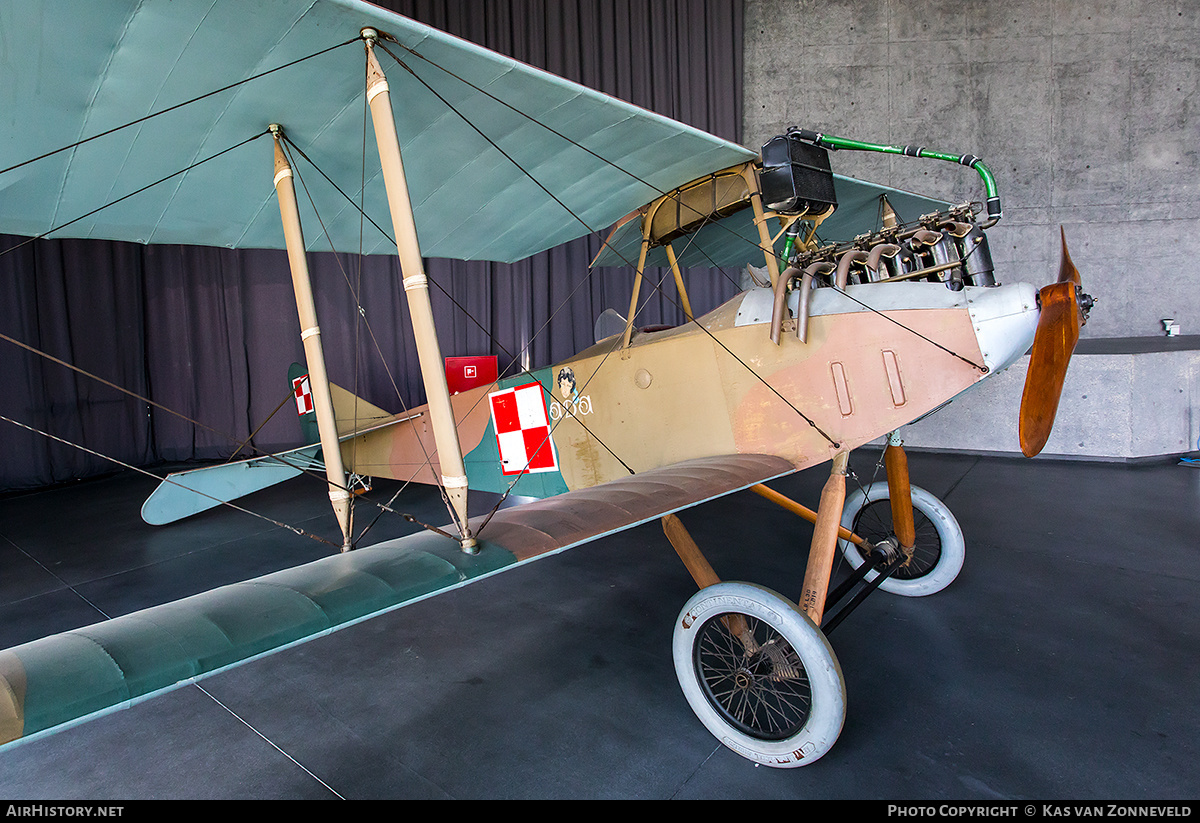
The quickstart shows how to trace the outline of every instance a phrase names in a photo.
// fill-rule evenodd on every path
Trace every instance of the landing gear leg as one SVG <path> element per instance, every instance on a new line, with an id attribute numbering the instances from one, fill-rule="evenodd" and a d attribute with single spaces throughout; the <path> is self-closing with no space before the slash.
<path id="1" fill-rule="evenodd" d="M 916 539 L 907 457 L 898 433 L 894 431 L 889 436 L 888 444 L 884 454 L 885 469 L 890 493 L 889 497 L 895 536 L 902 551 L 911 553 Z"/>
<path id="2" fill-rule="evenodd" d="M 964 537 L 958 523 L 947 507 L 930 492 L 910 484 L 906 456 L 894 432 L 884 456 L 888 480 L 871 484 L 850 494 L 845 501 L 841 523 L 842 527 L 865 539 L 867 546 L 893 539 L 903 559 L 879 586 L 882 590 L 905 596 L 925 596 L 941 591 L 955 579 L 962 567 L 965 555 Z M 867 560 L 862 546 L 842 540 L 841 550 L 851 566 L 857 569 Z M 872 570 L 864 579 L 873 581 L 877 573 Z"/>
<path id="3" fill-rule="evenodd" d="M 701 589 L 717 584 L 720 580 L 678 517 L 674 515 L 667 515 L 662 518 L 664 532 L 696 583 Z"/>
<path id="4" fill-rule="evenodd" d="M 698 718 L 726 747 L 755 762 L 782 769 L 806 765 L 817 760 L 833 746 L 844 724 L 846 701 L 844 678 L 834 652 L 819 627 L 839 534 L 839 521 L 845 497 L 846 454 L 834 457 L 834 467 L 821 498 L 803 593 L 810 606 L 803 609 L 771 590 L 748 583 L 721 582 L 677 517 L 663 517 L 663 529 L 701 590 L 683 608 L 674 630 L 673 653 L 677 675 L 686 699 Z"/>
<path id="5" fill-rule="evenodd" d="M 840 516 L 846 496 L 846 478 L 849 452 L 841 452 L 833 458 L 830 475 L 822 491 L 799 605 L 815 625 L 820 625 L 823 614 L 838 541 L 838 529 Z"/>

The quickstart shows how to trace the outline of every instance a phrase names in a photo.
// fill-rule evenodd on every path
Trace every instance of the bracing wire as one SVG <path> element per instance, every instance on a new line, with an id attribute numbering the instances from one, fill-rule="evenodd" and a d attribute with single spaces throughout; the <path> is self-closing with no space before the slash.
<path id="1" fill-rule="evenodd" d="M 142 193 L 151 188 L 185 173 L 201 165 L 217 158 L 270 133 L 265 130 L 249 137 L 223 150 L 204 158 L 124 195 L 63 223 L 59 224 L 40 234 L 27 238 L 11 247 L 0 251 L 0 256 L 5 255 L 68 226 L 85 219 L 103 210 Z"/>
<path id="2" fill-rule="evenodd" d="M 365 324 L 378 354 L 382 360 L 404 412 L 409 410 L 386 364 L 386 359 L 370 325 L 365 316 L 361 301 L 361 247 L 359 268 L 360 278 L 358 287 L 353 285 L 332 242 L 332 237 L 328 231 L 314 200 L 296 164 L 288 158 L 322 228 L 322 234 L 328 239 L 336 261 L 354 301 L 359 315 L 355 323 L 356 332 L 355 347 L 355 379 L 357 383 L 358 361 L 358 346 L 357 331 L 361 324 Z M 453 521 L 454 517 L 453 508 L 443 486 L 438 478 L 438 474 L 433 472 L 439 492 Z M 426 448 L 424 441 L 418 436 L 417 440 L 425 457 L 426 465 L 432 465 L 432 457 Z M 285 151 L 294 145 L 284 136 Z M 357 384 L 354 396 L 356 410 L 358 399 Z M 352 448 L 357 449 L 357 437 L 352 444 Z M 354 417 L 357 421 L 357 410 Z"/>
<path id="3" fill-rule="evenodd" d="M 0 339 L 64 367 L 142 402 L 175 416 L 197 427 L 211 432 L 233 443 L 239 443 L 238 437 L 202 423 L 133 391 L 121 386 L 7 335 L 0 333 Z M 0 417 L 8 422 L 53 440 L 113 462 L 159 480 L 193 491 L 191 488 L 136 467 L 128 466 L 115 458 L 91 450 L 81 445 L 56 436 L 9 418 Z M 327 485 L 333 485 L 344 491 L 351 491 L 348 487 L 329 483 L 323 475 L 318 475 L 309 469 L 279 454 L 261 455 L 262 460 L 269 459 L 290 467 Z M 293 531 L 297 529 L 275 521 L 227 501 L 223 501 L 200 492 L 195 493 L 235 509 L 264 519 Z M 383 510 L 397 514 L 409 521 L 437 531 L 409 515 L 392 510 L 389 504 L 385 505 L 374 501 L 367 501 Z"/>
<path id="4" fill-rule="evenodd" d="M 535 178 L 510 155 L 501 148 L 487 135 L 461 113 L 454 106 L 435 90 L 433 89 L 409 67 L 399 59 L 389 50 L 385 46 L 381 46 L 390 56 L 428 90 L 433 94 L 438 97 L 445 106 L 456 114 L 494 148 L 498 151 L 533 182 L 590 232 L 595 231 L 592 227 Z M 740 363 L 766 385 L 768 389 L 775 394 L 823 437 L 835 447 L 839 445 L 811 419 L 798 409 L 750 367 L 701 325 L 697 325 L 717 342 L 733 359 Z M 353 206 L 362 210 L 346 192 L 339 186 L 309 157 L 298 147 L 289 141 L 290 146 L 294 149 L 311 165 Z M 549 324 L 557 314 L 570 300 L 588 278 L 582 278 L 563 302 L 533 335 L 530 344 Z M 586 431 L 604 448 L 628 471 L 633 474 L 633 469 L 618 455 L 580 421 L 575 418 Z M 476 322 L 480 327 L 500 348 L 505 349 L 495 339 L 493 335 L 486 329 L 468 312 L 442 287 L 436 281 L 432 281 L 457 306 Z M 486 523 L 512 491 L 516 483 L 515 479 L 508 487 L 484 522 Z M 666 299 L 678 307 L 678 303 L 671 298 L 661 287 L 661 283 L 655 284 L 651 281 L 651 286 Z M 365 218 L 371 222 L 385 237 L 390 237 L 386 231 L 367 215 L 363 214 Z M 689 241 L 689 244 L 694 241 L 694 235 Z M 631 267 L 632 263 L 628 261 L 624 261 Z M 605 354 L 605 360 L 611 352 Z M 547 391 L 543 385 L 543 391 Z"/>
<path id="5" fill-rule="evenodd" d="M 519 170 L 540 188 L 589 232 L 594 234 L 596 230 L 592 227 L 548 189 L 456 108 L 386 47 L 381 42 L 380 47 L 429 91 L 515 166 Z M 697 327 L 707 334 L 728 354 L 740 364 L 831 444 L 836 448 L 840 445 L 819 427 L 813 420 L 802 412 L 750 366 L 716 338 L 713 333 L 697 322 Z M 532 122 L 545 128 L 550 128 L 528 115 L 520 113 Z M 618 256 L 629 266 L 633 268 L 633 264 L 617 251 Z M 579 145 L 568 138 L 562 137 L 575 145 Z M 551 129 L 552 133 L 559 134 Z"/>
<path id="6" fill-rule="evenodd" d="M 227 85 L 101 132 L 96 134 L 7 167 L 0 170 L 0 175 L 72 149 L 121 130 L 144 122 L 224 92 L 327 53 L 362 40 L 360 35 L 343 42 Z"/>
<path id="7" fill-rule="evenodd" d="M 242 507 L 230 501 L 225 501 L 194 489 L 149 471 L 57 436 L 20 421 L 1 415 L 1 420 L 54 441 L 71 447 L 160 481 L 178 486 L 188 491 L 257 518 L 294 533 L 329 545 L 340 550 L 341 547 L 318 535 Z"/>
<path id="8" fill-rule="evenodd" d="M 75 147 L 99 138 L 112 133 L 126 127 L 134 125 L 143 122 L 147 120 L 167 113 L 174 110 L 181 108 L 190 104 L 204 99 L 236 87 L 253 80 L 275 72 L 304 61 L 320 55 L 329 52 L 346 45 L 362 40 L 362 36 L 357 36 L 355 37 L 343 42 L 325 49 L 319 51 L 307 56 L 277 67 L 260 73 L 223 87 L 183 102 L 158 111 L 146 116 L 114 128 L 97 134 L 76 142 L 59 148 L 41 155 L 37 157 L 21 162 L 0 170 L 0 174 L 4 174 L 2 173 L 13 170 L 34 162 L 41 159 L 48 157 L 61 152 L 69 150 Z M 19 246 L 32 241 L 46 236 L 50 234 L 55 231 L 62 229 L 66 226 L 84 219 L 94 214 L 102 209 L 120 202 L 142 192 L 151 187 L 177 176 L 178 175 L 187 171 L 187 170 L 196 166 L 214 159 L 247 143 L 262 136 L 269 132 L 263 132 L 253 135 L 252 137 L 248 138 L 240 143 L 234 145 L 218 153 L 205 158 L 178 172 L 176 172 L 150 184 L 139 189 L 113 201 L 85 214 L 75 218 L 67 222 L 57 226 L 50 230 L 34 238 L 30 238 L 17 246 L 7 249 L 0 253 L 2 255 L 14 250 L 14 249 L 19 247 Z M 459 112 L 447 101 L 443 98 L 427 84 L 407 65 L 402 61 L 394 54 L 384 46 L 380 44 L 383 49 L 402 67 L 407 71 L 412 74 L 415 78 L 429 89 L 433 94 L 437 95 L 448 108 L 453 111 L 461 117 L 470 125 L 493 146 L 496 150 L 501 152 L 507 158 L 523 173 L 533 182 L 537 185 L 550 197 L 556 202 L 564 208 L 574 218 L 590 232 L 596 231 L 593 229 L 582 219 L 573 211 L 563 203 L 561 200 L 548 190 L 527 171 L 520 166 L 513 158 L 506 153 L 493 141 L 485 135 L 476 127 Z M 768 382 L 765 379 L 758 375 L 750 365 L 745 363 L 739 358 L 723 344 L 713 336 L 711 332 L 704 328 L 701 324 L 697 324 L 699 327 L 708 333 L 710 337 L 713 337 L 714 341 L 718 343 L 726 352 L 738 362 L 747 368 L 755 377 L 761 381 L 782 400 L 797 413 L 801 417 L 808 422 L 810 426 L 817 430 L 828 441 L 835 446 L 839 445 L 815 424 L 816 423 L 805 415 L 789 401 L 772 388 Z M 495 97 L 486 91 L 475 86 L 468 81 L 464 79 L 444 68 L 429 60 L 418 52 L 408 47 L 401 44 L 397 44 L 414 55 L 427 63 L 429 63 L 439 69 L 454 77 L 458 78 L 462 82 L 483 93 L 495 100 L 510 108 L 514 108 L 513 107 Z M 526 117 L 529 117 L 530 120 L 545 128 L 551 132 L 555 134 L 559 134 L 559 136 L 568 141 L 592 155 L 597 157 L 606 163 L 613 166 L 628 174 L 635 179 L 639 179 L 631 173 L 625 170 L 601 157 L 593 152 L 578 144 L 568 138 L 564 135 L 562 135 L 546 124 L 538 123 L 538 121 L 533 118 L 528 116 L 516 109 L 512 109 Z M 888 317 L 891 321 L 902 328 L 906 329 L 916 335 L 926 340 L 946 352 L 960 358 L 969 363 L 977 368 L 981 368 L 978 365 L 973 363 L 960 355 L 958 355 L 933 341 L 916 331 L 908 328 L 902 324 L 892 318 Z M 363 218 L 369 221 L 378 228 L 379 227 L 370 217 L 365 214 L 365 210 L 359 205 L 360 216 L 360 258 L 362 251 L 362 242 Z M 853 300 L 861 305 L 865 308 L 871 311 L 882 315 L 886 317 L 888 316 L 885 313 L 878 310 L 857 299 L 850 295 L 846 295 Z M 57 438 L 44 432 L 39 431 L 16 421 L 10 420 L 7 418 L 2 418 L 7 421 L 31 430 L 48 437 L 50 437 L 56 440 L 60 440 Z M 127 394 L 130 394 L 135 397 L 139 397 L 139 399 L 163 409 L 173 414 L 178 414 L 178 413 L 164 407 L 160 406 L 160 404 L 155 403 L 144 398 L 142 398 L 137 395 L 127 391 L 123 389 L 119 389 L 122 391 L 126 391 Z M 657 284 L 651 283 L 652 287 L 656 290 L 665 298 L 669 301 L 672 300 L 670 296 L 665 293 L 662 288 L 662 280 Z M 445 294 L 450 298 L 453 303 L 465 312 L 466 310 L 456 301 L 453 298 L 445 289 L 435 282 L 435 285 Z M 39 354 L 43 354 L 45 357 L 44 353 L 39 352 L 35 349 L 10 338 L 0 335 L 0 336 L 9 341 L 15 343 Z M 483 329 L 483 327 L 468 311 L 467 316 L 469 317 L 478 325 L 493 339 L 493 342 L 496 342 L 494 338 L 486 329 Z M 588 278 L 584 278 L 580 283 L 576 285 L 575 289 L 572 290 L 571 295 L 568 296 L 567 300 L 569 301 L 570 299 L 582 284 Z M 311 163 L 313 162 L 301 151 L 288 141 L 289 145 L 296 149 L 297 152 L 307 160 Z M 194 424 L 199 426 L 203 428 L 212 429 L 199 423 L 196 421 L 192 421 L 184 415 L 178 415 L 187 419 Z M 551 317 L 542 327 L 534 336 L 536 337 L 549 323 L 553 318 L 554 315 L 551 315 Z M 365 138 L 366 140 L 365 131 L 365 126 L 364 128 L 364 168 L 363 172 L 364 178 L 364 184 L 365 182 Z M 247 511 L 239 507 L 225 501 L 221 501 L 228 505 L 238 510 Z M 97 455 L 103 457 L 117 463 L 121 465 L 126 465 L 112 458 L 109 458 L 103 455 Z M 287 526 L 284 524 L 277 523 L 276 525 L 280 525 L 286 528 L 288 528 L 294 531 L 298 531 L 293 527 Z M 765 252 L 769 254 L 773 254 L 775 253 L 773 249 L 762 249 Z M 706 253 L 699 247 L 697 247 L 701 252 L 704 256 L 712 262 Z M 263 517 L 263 519 L 270 520 L 270 518 L 267 518 L 261 515 L 258 515 L 252 512 L 247 513 L 253 514 L 258 517 Z M 68 444 L 75 446 L 84 450 L 85 451 L 91 451 L 81 446 L 77 446 L 76 444 Z M 404 514 L 405 517 L 413 522 L 420 522 Z M 648 185 L 652 189 L 658 190 L 650 184 L 645 181 L 640 181 Z M 361 287 L 361 261 L 360 264 L 359 281 Z M 113 385 L 106 382 L 108 381 L 103 381 L 102 379 L 97 377 L 96 379 L 109 385 Z M 344 192 L 334 184 L 338 191 L 342 192 L 343 196 L 346 196 Z M 390 508 L 386 506 L 380 507 L 386 510 L 390 510 Z M 352 291 L 355 291 L 357 302 L 357 291 L 351 286 Z M 138 471 L 143 471 L 135 467 L 129 466 L 129 468 L 134 468 Z M 368 322 L 367 327 L 369 334 L 370 332 L 370 326 Z M 354 202 L 347 195 L 347 199 L 352 203 Z M 327 180 L 329 180 L 328 176 L 321 172 L 322 175 L 326 177 Z M 714 264 L 714 268 L 722 269 L 722 268 Z M 312 165 L 320 171 L 314 162 Z M 627 259 L 625 262 L 627 265 L 631 265 Z M 393 385 L 395 388 L 395 381 L 396 380 L 392 379 Z M 236 438 L 229 438 L 237 443 Z M 622 465 L 626 465 L 627 470 L 629 467 L 622 461 Z M 762 248 L 758 244 L 754 244 L 758 248 Z M 386 235 L 386 233 L 380 228 L 380 231 Z M 504 347 L 497 343 L 502 350 Z M 357 373 L 357 360 L 356 362 L 356 375 Z M 357 344 L 356 346 L 356 358 L 357 356 Z M 299 533 L 303 533 L 303 530 L 299 530 Z M 397 393 L 399 397 L 398 386 L 397 388 Z M 619 255 L 624 261 L 624 257 L 620 255 Z M 349 279 L 347 275 L 348 284 L 349 286 Z M 390 370 L 389 372 L 389 377 L 391 377 Z M 376 343 L 376 347 L 378 348 L 378 343 Z M 432 529 L 435 531 L 440 531 L 436 529 Z M 665 276 L 664 274 L 663 280 L 665 280 Z M 506 354 L 509 353 L 505 349 Z M 60 441 L 65 443 L 68 441 Z M 632 473 L 632 469 L 629 469 L 631 473 Z M 334 181 L 330 180 L 331 184 Z M 365 184 L 362 188 L 365 189 Z M 555 313 L 556 315 L 558 310 L 557 309 Z M 661 192 L 660 192 L 660 194 L 666 194 Z M 643 301 L 643 308 L 645 304 Z M 374 336 L 372 332 L 372 339 Z M 72 369 L 76 367 L 71 366 Z M 344 270 L 342 274 L 345 274 Z M 630 321 L 632 323 L 632 317 Z M 64 365 L 70 365 L 64 363 Z M 985 366 L 984 368 L 985 372 L 986 370 Z M 115 388 L 121 388 L 113 386 Z M 609 448 L 606 445 L 605 448 Z M 511 491 L 511 485 L 509 491 Z M 376 503 L 375 505 L 381 505 Z M 431 526 L 426 528 L 432 528 Z M 729 276 L 726 274 L 727 278 Z M 560 310 L 562 308 L 560 305 Z M 599 439 L 597 438 L 597 439 L 599 443 Z M 616 458 L 619 460 L 621 458 Z M 423 523 L 419 525 L 424 525 Z M 530 344 L 532 344 L 532 340 Z M 79 371 L 83 371 L 76 369 Z M 594 433 L 592 436 L 594 437 Z M 332 543 L 329 545 L 333 545 Z M 340 260 L 339 263 L 340 266 Z M 594 372 L 593 375 L 594 378 Z M 613 456 L 616 457 L 616 455 Z"/>
<path id="9" fill-rule="evenodd" d="M 427 274 L 427 280 L 432 284 L 457 308 L 483 332 L 511 361 L 498 380 L 508 376 L 507 369 L 517 365 L 521 356 L 526 353 L 533 342 L 547 328 L 587 281 L 587 277 L 581 279 L 541 325 L 531 336 L 530 340 L 522 350 L 515 355 L 510 351 L 465 307 L 457 300 L 451 292 Z M 335 184 L 314 160 L 288 139 L 284 135 L 289 147 L 294 150 L 339 191 L 342 196 L 355 208 L 360 208 L 353 199 Z M 360 209 L 363 218 L 369 222 L 389 241 L 395 243 L 389 233 Z M 624 461 L 617 455 L 592 432 L 588 430 L 589 434 L 616 459 L 628 468 Z M 393 380 L 393 385 L 398 395 L 399 391 Z M 370 325 L 368 321 L 366 326 L 370 331 Z M 522 370 L 525 374 L 531 374 L 526 370 Z M 580 422 L 587 431 L 587 426 Z"/>
<path id="10" fill-rule="evenodd" d="M 436 68 L 496 102 L 511 110 L 515 113 L 527 119 L 567 142 L 597 159 L 657 192 L 660 196 L 664 196 L 668 194 L 652 184 L 575 141 L 548 125 L 541 122 L 486 90 L 435 62 L 426 57 L 414 48 L 404 45 L 393 39 L 389 38 L 400 47 L 417 58 Z M 987 369 L 952 351 L 910 328 L 892 318 L 887 318 L 901 328 L 914 334 L 920 338 L 927 341 L 949 354 L 963 360 L 976 368 L 981 370 L 986 373 Z M 740 239 L 744 240 L 752 245 L 764 253 L 779 259 L 779 254 L 772 248 L 763 248 L 760 244 L 747 240 L 718 222 L 713 224 L 729 232 L 734 234 Z M 384 49 L 392 58 L 415 78 L 424 85 L 437 96 L 437 92 L 430 87 L 408 66 L 391 52 L 387 47 L 380 43 L 380 47 Z M 869 311 L 887 317 L 886 313 L 852 297 L 850 298 Z M 711 258 L 701 247 L 697 246 L 697 248 L 704 257 L 716 268 L 724 273 L 723 268 L 716 265 Z M 558 202 L 574 216 L 574 213 L 559 201 L 558 198 L 553 198 Z M 625 261 L 626 265 L 630 265 L 629 261 L 617 252 L 618 257 Z M 583 220 L 578 221 L 587 228 L 587 225 Z M 539 185 L 542 185 L 532 178 L 529 178 Z M 880 213 L 882 213 L 882 202 L 880 205 Z M 779 260 L 781 263 L 786 263 L 786 261 Z M 438 99 L 442 99 L 440 94 Z M 798 412 L 800 410 L 792 408 Z M 616 253 L 616 249 L 612 250 Z M 589 231 L 592 231 L 589 226 Z"/>

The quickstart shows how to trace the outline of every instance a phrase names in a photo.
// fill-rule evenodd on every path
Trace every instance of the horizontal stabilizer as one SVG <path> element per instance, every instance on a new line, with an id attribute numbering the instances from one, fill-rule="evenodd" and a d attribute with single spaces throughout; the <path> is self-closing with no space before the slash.
<path id="1" fill-rule="evenodd" d="M 338 437 L 342 439 L 375 428 L 392 421 L 395 415 L 371 404 L 347 390 L 331 382 L 329 385 L 337 426 Z"/>
<path id="2" fill-rule="evenodd" d="M 164 525 L 215 507 L 297 476 L 314 464 L 320 445 L 312 445 L 279 454 L 199 468 L 169 474 L 144 503 L 141 512 L 144 521 L 152 525 Z"/>
<path id="3" fill-rule="evenodd" d="M 239 461 L 186 470 L 168 475 L 144 503 L 142 509 L 143 520 L 152 525 L 166 525 L 290 479 L 309 469 L 323 471 L 323 464 L 318 457 L 321 448 L 316 435 L 315 415 L 310 411 L 301 415 L 301 425 L 310 444 L 293 450 Z M 419 413 L 394 415 L 364 400 L 335 384 L 329 383 L 339 440 L 345 441 L 359 435 L 414 419 Z M 303 367 L 293 364 L 291 377 L 303 374 Z"/>

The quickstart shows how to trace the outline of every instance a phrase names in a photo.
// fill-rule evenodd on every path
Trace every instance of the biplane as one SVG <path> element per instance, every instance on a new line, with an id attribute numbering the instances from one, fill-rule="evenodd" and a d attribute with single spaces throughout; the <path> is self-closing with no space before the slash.
<path id="1" fill-rule="evenodd" d="M 146 521 L 164 524 L 303 472 L 321 471 L 344 543 L 322 560 L 0 652 L 0 742 L 27 739 L 446 589 L 657 519 L 699 588 L 675 625 L 673 655 L 682 692 L 700 720 L 726 746 L 757 763 L 786 768 L 814 763 L 835 744 L 846 713 L 845 685 L 828 634 L 866 595 L 879 589 L 908 597 L 931 595 L 952 583 L 964 560 L 964 538 L 947 506 L 909 481 L 900 431 L 1033 350 L 1019 423 L 1022 451 L 1037 455 L 1050 432 L 1069 358 L 1091 305 L 1065 247 L 1059 277 L 1048 286 L 1003 282 L 991 260 L 986 232 L 1003 217 L 996 181 L 980 158 L 915 147 L 871 144 L 794 127 L 753 151 L 551 75 L 363 2 L 91 0 L 6 7 L 11 66 L 53 66 L 54 83 L 15 77 L 5 143 L 0 230 L 12 233 L 287 250 L 306 362 L 291 375 L 309 442 L 292 452 L 169 476 L 146 504 Z M 450 395 L 431 307 L 425 257 L 511 262 L 596 231 L 604 240 L 593 266 L 628 266 L 635 272 L 627 312 L 608 311 L 596 321 L 594 345 L 559 363 Z M 395 415 L 335 386 L 327 372 L 306 260 L 310 249 L 360 246 L 361 216 L 379 216 L 366 254 L 398 254 L 428 403 Z M 687 508 L 749 488 L 815 524 L 799 601 L 757 584 L 722 580 L 676 515 Z M 375 546 L 355 546 L 353 478 L 361 475 L 434 484 L 444 493 L 449 523 Z M 829 151 L 875 151 L 956 164 L 980 178 L 981 201 L 953 204 L 836 175 Z M 748 267 L 754 285 L 708 313 L 693 315 L 684 273 L 697 267 Z M 671 272 L 686 321 L 678 326 L 638 326 L 638 313 L 654 267 Z M 886 479 L 846 495 L 847 460 L 851 450 L 886 437 Z M 830 473 L 815 511 L 778 494 L 766 482 L 828 462 Z M 295 157 L 320 158 L 325 215 L 295 187 Z M 480 490 L 535 500 L 470 518 L 467 495 Z M 363 142 L 367 107 L 380 165 L 362 176 L 346 148 Z M 67 30 L 87 32 L 85 47 L 60 52 L 54 35 Z M 856 570 L 830 592 L 833 563 L 840 553 Z M 45 150 L 49 137 L 78 137 L 62 149 Z"/>

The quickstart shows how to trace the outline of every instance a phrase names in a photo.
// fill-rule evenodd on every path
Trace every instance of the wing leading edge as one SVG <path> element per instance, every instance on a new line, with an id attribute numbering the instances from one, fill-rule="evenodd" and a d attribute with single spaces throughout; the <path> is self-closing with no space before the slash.
<path id="1" fill-rule="evenodd" d="M 791 462 L 771 455 L 731 455 L 688 461 L 594 487 L 498 512 L 484 528 L 478 518 L 472 525 L 482 539 L 478 554 L 468 555 L 453 541 L 428 531 L 349 552 L 0 651 L 0 745 L 49 732 L 61 726 L 117 709 L 242 662 L 328 633 L 442 591 L 455 588 L 517 564 L 571 548 L 795 471 Z"/>

